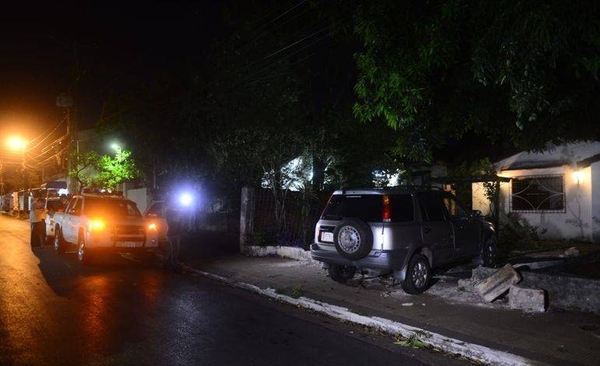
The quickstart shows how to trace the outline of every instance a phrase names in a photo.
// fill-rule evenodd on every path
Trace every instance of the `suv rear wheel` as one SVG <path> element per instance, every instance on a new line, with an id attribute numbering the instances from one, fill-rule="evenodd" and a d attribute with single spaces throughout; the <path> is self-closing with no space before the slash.
<path id="1" fill-rule="evenodd" d="M 356 273 L 356 267 L 336 264 L 330 264 L 328 270 L 329 275 L 331 279 L 339 283 L 345 284 L 346 282 L 354 277 Z"/>
<path id="2" fill-rule="evenodd" d="M 416 254 L 411 259 L 408 265 L 406 277 L 402 284 L 402 289 L 409 294 L 421 294 L 426 290 L 429 284 L 431 276 L 431 271 L 428 259 L 424 255 Z"/>
<path id="3" fill-rule="evenodd" d="M 354 218 L 350 218 L 345 220 L 335 228 L 333 235 L 334 235 L 334 243 L 337 251 L 346 258 L 352 260 L 358 260 L 368 255 L 372 249 L 373 243 L 373 236 L 370 227 L 364 221 Z"/>

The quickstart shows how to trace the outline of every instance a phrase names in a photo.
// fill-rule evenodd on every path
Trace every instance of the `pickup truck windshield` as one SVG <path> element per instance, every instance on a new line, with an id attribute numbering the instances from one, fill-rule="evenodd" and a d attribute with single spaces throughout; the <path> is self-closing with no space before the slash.
<path id="1" fill-rule="evenodd" d="M 102 198 L 96 198 L 88 197 L 85 202 L 84 210 L 86 215 L 118 216 L 140 217 L 142 216 L 136 205 L 132 202 L 127 200 L 122 200 Z"/>

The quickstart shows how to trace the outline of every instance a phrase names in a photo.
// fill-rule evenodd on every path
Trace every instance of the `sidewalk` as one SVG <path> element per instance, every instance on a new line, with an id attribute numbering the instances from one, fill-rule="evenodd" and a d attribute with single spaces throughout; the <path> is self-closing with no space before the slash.
<path id="1" fill-rule="evenodd" d="M 276 257 L 248 257 L 240 255 L 230 255 L 212 259 L 197 258 L 186 261 L 186 265 L 194 272 L 230 283 L 236 286 L 345 320 L 373 327 L 408 338 L 417 337 L 423 342 L 445 351 L 461 355 L 484 364 L 501 365 L 597 365 L 600 358 L 600 315 L 551 308 L 545 313 L 530 314 L 508 308 L 506 304 L 498 300 L 491 304 L 484 303 L 478 295 L 460 290 L 457 285 L 457 279 L 449 277 L 436 277 L 436 283 L 424 294 L 417 296 L 407 295 L 400 288 L 378 278 L 358 281 L 352 286 L 338 284 L 327 277 L 327 272 L 314 262 Z"/>

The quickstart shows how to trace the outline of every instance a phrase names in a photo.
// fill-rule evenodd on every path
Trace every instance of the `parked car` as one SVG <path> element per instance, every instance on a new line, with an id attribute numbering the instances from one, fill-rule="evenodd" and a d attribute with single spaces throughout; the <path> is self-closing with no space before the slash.
<path id="1" fill-rule="evenodd" d="M 312 258 L 323 263 L 333 281 L 344 283 L 355 276 L 357 271 L 374 270 L 381 274 L 390 273 L 400 282 L 404 291 L 411 294 L 420 294 L 429 287 L 433 269 L 450 263 L 475 259 L 485 266 L 495 265 L 497 250 L 495 230 L 492 224 L 471 213 L 467 212 L 451 193 L 440 190 L 403 188 L 387 188 L 383 189 L 346 189 L 334 191 L 316 225 L 314 241 L 310 248 Z"/>
<path id="2" fill-rule="evenodd" d="M 159 228 L 157 222 L 151 222 L 144 218 L 134 202 L 119 195 L 88 193 L 73 195 L 63 212 L 55 212 L 54 217 L 55 233 L 54 248 L 59 253 L 64 253 L 69 246 L 76 247 L 79 261 L 83 264 L 89 264 L 95 255 L 102 252 L 129 253 L 140 255 L 144 259 L 150 259 L 158 249 L 158 234 Z"/>
<path id="3" fill-rule="evenodd" d="M 158 235 L 158 240 L 161 247 L 167 244 L 168 240 L 167 236 L 168 230 L 168 226 L 166 218 L 167 210 L 168 206 L 166 201 L 162 200 L 157 200 L 152 202 L 144 213 L 144 217 L 151 222 L 155 222 L 158 229 L 157 231 Z"/>

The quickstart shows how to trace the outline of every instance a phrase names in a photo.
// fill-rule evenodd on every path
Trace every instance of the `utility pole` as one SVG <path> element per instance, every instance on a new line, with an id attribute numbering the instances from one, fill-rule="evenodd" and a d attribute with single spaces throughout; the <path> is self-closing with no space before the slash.
<path id="1" fill-rule="evenodd" d="M 67 148 L 66 146 L 67 162 L 66 173 L 67 181 L 69 181 L 68 175 L 72 168 L 71 163 L 72 131 L 72 126 L 71 111 L 73 104 L 73 98 L 67 93 L 61 93 L 56 99 L 56 104 L 58 107 L 65 108 L 66 112 L 66 122 L 67 120 L 66 129 L 66 140 Z"/>
<path id="2" fill-rule="evenodd" d="M 67 164 L 66 173 L 69 191 L 73 192 L 75 184 L 72 183 L 68 173 L 73 169 L 76 162 L 72 161 L 75 155 L 73 151 L 75 146 L 77 137 L 77 109 L 74 101 L 76 97 L 80 81 L 85 72 L 82 71 L 78 54 L 78 45 L 76 41 L 73 41 L 73 47 L 74 65 L 71 71 L 71 81 L 69 86 L 67 92 L 60 94 L 57 98 L 56 105 L 66 109 L 67 117 L 66 138 L 67 144 Z"/>
<path id="3" fill-rule="evenodd" d="M 4 196 L 5 192 L 4 189 L 3 172 L 3 165 L 4 164 L 0 163 L 0 196 Z"/>

